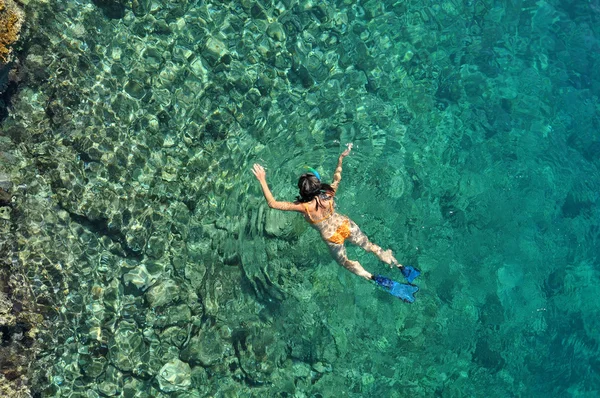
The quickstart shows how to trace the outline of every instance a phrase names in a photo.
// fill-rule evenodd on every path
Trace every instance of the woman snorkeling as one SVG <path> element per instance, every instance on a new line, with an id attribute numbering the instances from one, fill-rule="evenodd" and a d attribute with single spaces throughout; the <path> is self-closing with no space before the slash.
<path id="1" fill-rule="evenodd" d="M 336 212 L 334 208 L 334 198 L 341 180 L 343 158 L 349 155 L 354 144 L 350 143 L 347 148 L 339 157 L 338 162 L 331 185 L 322 183 L 319 173 L 310 167 L 309 172 L 304 174 L 298 180 L 299 195 L 295 202 L 289 202 L 277 201 L 273 196 L 266 181 L 266 171 L 260 164 L 254 164 L 252 172 L 260 183 L 265 198 L 269 207 L 279 210 L 300 212 L 313 227 L 320 232 L 322 238 L 328 246 L 332 255 L 339 264 L 350 271 L 368 280 L 372 280 L 395 296 L 409 302 L 414 302 L 414 293 L 419 289 L 412 284 L 402 284 L 381 276 L 376 276 L 366 271 L 358 261 L 348 260 L 344 244 L 346 240 L 362 248 L 366 251 L 374 253 L 379 259 L 392 267 L 397 266 L 410 283 L 421 273 L 411 266 L 404 266 L 397 261 L 391 250 L 385 250 L 369 241 L 367 237 L 353 221 L 347 217 Z"/>

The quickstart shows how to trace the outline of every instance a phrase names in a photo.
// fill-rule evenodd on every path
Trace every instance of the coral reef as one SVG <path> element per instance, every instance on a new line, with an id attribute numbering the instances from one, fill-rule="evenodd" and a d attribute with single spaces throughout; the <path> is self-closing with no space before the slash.
<path id="1" fill-rule="evenodd" d="M 14 0 L 0 0 L 0 120 L 4 119 L 8 114 L 7 110 L 11 96 L 16 90 L 17 83 L 19 79 L 19 67 L 18 62 L 12 62 L 14 59 L 13 49 L 20 36 L 20 32 L 24 21 L 24 13 Z"/>
<path id="2" fill-rule="evenodd" d="M 18 39 L 23 22 L 24 15 L 22 11 L 13 0 L 0 0 L 0 67 L 10 61 L 10 55 L 14 44 Z"/>
<path id="3" fill-rule="evenodd" d="M 12 180 L 5 166 L 0 163 L 0 396 L 4 397 L 19 398 L 31 397 L 29 388 L 30 382 L 28 370 L 36 352 L 35 339 L 38 331 L 38 327 L 42 325 L 43 318 L 38 312 L 35 301 L 27 287 L 29 283 L 20 270 L 14 264 L 11 257 L 15 242 L 9 237 L 13 234 L 15 220 L 11 198 Z M 0 142 L 0 160 L 6 160 L 11 157 L 6 151 L 6 142 Z"/>

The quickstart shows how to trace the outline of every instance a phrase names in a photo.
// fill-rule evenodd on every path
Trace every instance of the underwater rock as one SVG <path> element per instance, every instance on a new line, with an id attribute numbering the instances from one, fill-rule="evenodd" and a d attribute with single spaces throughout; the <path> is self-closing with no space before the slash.
<path id="1" fill-rule="evenodd" d="M 204 65 L 201 58 L 197 56 L 190 64 L 189 70 L 198 78 L 202 80 L 206 80 L 208 73 L 208 71 Z"/>
<path id="2" fill-rule="evenodd" d="M 134 80 L 130 80 L 125 84 L 124 88 L 127 93 L 128 94 L 133 98 L 140 100 L 146 95 L 146 91 L 144 87 L 138 82 Z"/>
<path id="3" fill-rule="evenodd" d="M 108 366 L 106 371 L 104 375 L 104 380 L 97 384 L 97 389 L 102 395 L 107 396 L 115 396 L 120 395 L 120 392 L 122 384 L 123 375 L 119 370 L 112 366 Z"/>
<path id="4" fill-rule="evenodd" d="M 139 296 L 137 297 L 130 294 L 122 295 L 122 299 L 120 301 L 120 308 L 116 306 L 113 306 L 112 311 L 120 311 L 121 318 L 130 322 L 134 322 L 139 325 L 143 325 L 145 320 L 144 314 L 139 309 L 144 307 L 145 305 L 143 297 Z"/>
<path id="5" fill-rule="evenodd" d="M 0 206 L 7 206 L 11 204 L 11 200 L 12 198 L 11 194 L 7 192 L 2 188 L 0 188 Z"/>
<path id="6" fill-rule="evenodd" d="M 271 23 L 267 29 L 267 35 L 274 40 L 281 42 L 285 41 L 286 37 L 283 27 L 280 23 L 277 22 Z"/>
<path id="7" fill-rule="evenodd" d="M 255 382 L 260 383 L 268 382 L 272 373 L 279 367 L 287 355 L 284 342 L 278 339 L 272 329 L 256 329 L 243 340 L 239 341 L 236 351 L 238 354 L 240 365 L 248 377 Z"/>
<path id="8" fill-rule="evenodd" d="M 119 19 L 125 16 L 126 7 L 125 6 L 127 2 L 126 0 L 93 0 L 93 3 L 100 8 L 107 17 L 113 19 Z"/>
<path id="9" fill-rule="evenodd" d="M 4 293 L 0 291 L 0 326 L 6 327 L 11 326 L 15 324 L 15 318 L 12 312 L 12 303 Z M 4 332 L 0 331 L 0 340 L 4 339 L 2 333 Z"/>
<path id="10" fill-rule="evenodd" d="M 326 80 L 329 75 L 329 69 L 325 63 L 323 57 L 323 53 L 313 51 L 309 53 L 305 59 L 304 63 L 311 77 L 317 82 L 322 82 Z"/>
<path id="11" fill-rule="evenodd" d="M 93 357 L 88 354 L 82 354 L 79 358 L 78 364 L 83 373 L 84 374 L 89 377 L 97 377 L 104 373 L 107 363 L 107 359 L 104 357 Z"/>
<path id="12" fill-rule="evenodd" d="M 146 298 L 151 308 L 163 306 L 174 302 L 179 300 L 179 288 L 173 280 L 168 279 L 160 282 L 156 285 L 150 288 L 146 293 Z"/>
<path id="13" fill-rule="evenodd" d="M 109 344 L 109 356 L 112 364 L 117 368 L 123 371 L 132 371 L 143 363 L 142 357 L 148 351 L 142 335 L 135 323 L 124 321 L 119 323 L 112 340 Z"/>
<path id="14" fill-rule="evenodd" d="M 162 367 L 156 377 L 161 391 L 166 392 L 172 392 L 186 390 L 191 384 L 191 369 L 189 365 L 178 359 L 174 359 Z"/>
<path id="15" fill-rule="evenodd" d="M 133 377 L 126 377 L 124 381 L 123 388 L 123 397 L 140 397 L 142 391 L 147 391 L 148 385 L 147 387 L 148 382 L 143 381 Z"/>
<path id="16" fill-rule="evenodd" d="M 188 340 L 188 336 L 189 328 L 181 327 L 177 326 L 167 327 L 160 335 L 161 342 L 165 342 L 174 346 L 181 348 Z"/>
<path id="17" fill-rule="evenodd" d="M 161 258 L 165 253 L 167 246 L 168 242 L 165 241 L 164 237 L 153 236 L 148 239 L 147 247 L 145 251 L 148 256 L 157 259 Z"/>
<path id="18" fill-rule="evenodd" d="M 502 368 L 505 364 L 505 360 L 498 349 L 493 349 L 489 338 L 481 338 L 476 342 L 475 349 L 472 354 L 473 361 L 485 368 L 494 371 Z"/>
<path id="19" fill-rule="evenodd" d="M 147 313 L 147 321 L 150 326 L 161 328 L 174 325 L 183 326 L 189 324 L 192 319 L 192 313 L 190 308 L 187 304 L 183 304 L 176 306 L 168 306 L 167 308 L 155 315 L 151 313 Z"/>
<path id="20" fill-rule="evenodd" d="M 210 37 L 207 41 L 205 46 L 205 50 L 203 54 L 208 61 L 214 66 L 221 58 L 221 57 L 227 53 L 227 49 L 226 44 L 216 38 Z"/>
<path id="21" fill-rule="evenodd" d="M 132 271 L 128 272 L 123 276 L 123 280 L 125 284 L 131 284 L 138 288 L 139 290 L 144 291 L 148 289 L 152 285 L 157 281 L 157 277 L 153 275 L 149 272 L 144 264 L 141 264 L 133 269 Z"/>
<path id="22" fill-rule="evenodd" d="M 175 228 L 177 232 L 185 237 L 187 233 L 188 228 L 187 227 L 190 221 L 190 211 L 188 207 L 184 203 L 180 202 L 176 202 L 171 205 L 169 209 L 169 213 L 172 218 L 173 227 Z"/>
<path id="23" fill-rule="evenodd" d="M 316 362 L 316 363 L 312 365 L 312 369 L 317 372 L 320 373 L 330 373 L 332 370 L 332 366 L 330 365 L 326 365 L 321 362 Z"/>
<path id="24" fill-rule="evenodd" d="M 297 378 L 302 378 L 307 377 L 311 374 L 311 369 L 309 365 L 303 362 L 295 362 L 292 367 L 292 372 L 293 376 Z"/>
<path id="25" fill-rule="evenodd" d="M 218 332 L 214 327 L 206 330 L 202 330 L 199 334 L 191 338 L 190 341 L 181 353 L 181 358 L 194 365 L 210 366 L 213 365 L 222 359 L 224 354 L 225 349 L 223 341 L 220 337 Z"/>
<path id="26" fill-rule="evenodd" d="M 203 261 L 190 261 L 186 262 L 184 273 L 186 278 L 194 289 L 199 289 L 202 285 L 203 280 L 206 273 L 206 267 Z"/>
<path id="27" fill-rule="evenodd" d="M 289 342 L 291 349 L 290 353 L 292 357 L 305 362 L 312 363 L 318 362 L 329 363 L 334 363 L 338 356 L 338 349 L 334 338 L 329 329 L 322 327 L 317 327 L 303 330 L 298 333 L 291 335 Z"/>
<path id="28" fill-rule="evenodd" d="M 150 0 L 132 0 L 132 8 L 133 12 L 136 17 L 142 17 L 146 15 L 149 11 L 150 10 L 151 2 Z"/>
<path id="29" fill-rule="evenodd" d="M 0 189 L 5 190 L 3 191 L 8 191 L 12 188 L 13 184 L 11 180 L 10 176 L 4 173 L 0 172 Z"/>
<path id="30" fill-rule="evenodd" d="M 591 213 L 591 210 L 595 207 L 595 203 L 591 201 L 587 200 L 582 200 L 575 195 L 571 192 L 567 194 L 567 195 L 561 207 L 562 215 L 566 218 L 573 218 L 577 217 L 581 214 Z"/>

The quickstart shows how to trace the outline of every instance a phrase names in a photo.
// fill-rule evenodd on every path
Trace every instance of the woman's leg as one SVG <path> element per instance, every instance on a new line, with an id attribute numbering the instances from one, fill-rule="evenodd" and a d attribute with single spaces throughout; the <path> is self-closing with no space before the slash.
<path id="1" fill-rule="evenodd" d="M 364 249 L 365 251 L 374 253 L 379 259 L 387 264 L 396 266 L 401 267 L 402 265 L 398 263 L 391 250 L 389 249 L 384 251 L 381 247 L 370 242 L 368 238 L 360 229 L 356 223 L 350 220 L 350 229 L 351 235 L 346 239 L 356 245 Z"/>
<path id="2" fill-rule="evenodd" d="M 372 278 L 372 274 L 365 270 L 358 261 L 349 260 L 346 254 L 346 250 L 343 244 L 338 244 L 328 243 L 329 248 L 332 255 L 337 262 L 345 268 L 351 272 L 357 275 L 369 280 Z"/>

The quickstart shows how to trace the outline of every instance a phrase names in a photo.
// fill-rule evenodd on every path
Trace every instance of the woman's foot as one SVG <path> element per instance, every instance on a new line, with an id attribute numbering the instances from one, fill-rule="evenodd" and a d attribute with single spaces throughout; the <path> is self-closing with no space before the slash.
<path id="1" fill-rule="evenodd" d="M 399 268 L 403 267 L 402 266 L 396 259 L 393 255 L 393 253 L 391 249 L 389 249 L 384 251 L 380 251 L 379 258 L 384 262 L 392 267 L 395 266 Z"/>

